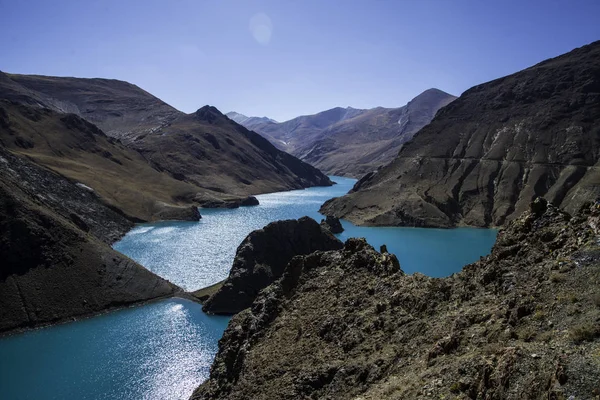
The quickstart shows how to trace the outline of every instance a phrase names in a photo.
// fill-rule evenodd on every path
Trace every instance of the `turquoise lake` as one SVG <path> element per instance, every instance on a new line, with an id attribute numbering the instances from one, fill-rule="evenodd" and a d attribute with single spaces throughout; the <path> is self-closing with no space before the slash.
<path id="1" fill-rule="evenodd" d="M 256 196 L 260 202 L 259 206 L 234 209 L 201 209 L 202 219 L 198 222 L 163 222 L 138 225 L 113 247 L 129 256 L 159 275 L 188 290 L 195 290 L 217 282 L 227 277 L 238 245 L 252 231 L 261 228 L 272 221 L 310 216 L 319 222 L 322 217 L 317 210 L 329 198 L 345 195 L 357 180 L 343 177 L 332 177 L 338 184 L 330 187 L 281 192 Z M 337 236 L 343 241 L 350 237 L 365 237 L 377 250 L 381 244 L 386 244 L 389 251 L 397 255 L 402 269 L 407 273 L 420 272 L 430 276 L 440 277 L 449 275 L 460 270 L 464 265 L 478 260 L 480 256 L 488 254 L 495 240 L 497 231 L 477 228 L 437 229 L 391 227 L 357 227 L 346 221 L 342 221 L 345 231 Z"/>
<path id="2" fill-rule="evenodd" d="M 170 299 L 114 312 L 89 319 L 33 331 L 0 339 L 0 399 L 187 399 L 195 387 L 208 377 L 209 370 L 220 337 L 230 318 L 205 315 L 198 304 L 180 299 Z M 345 194 L 356 183 L 353 179 L 333 177 L 338 184 L 331 187 L 276 193 L 257 196 L 261 205 L 230 210 L 201 210 L 203 218 L 198 222 L 163 222 L 139 225 L 113 246 L 153 271 L 188 290 L 194 290 L 222 280 L 227 276 L 237 247 L 248 233 L 274 220 L 296 218 L 307 215 L 320 221 L 319 207 L 327 199 Z M 436 277 L 447 276 L 489 253 L 497 235 L 495 230 L 464 228 L 450 230 L 407 228 L 356 227 L 343 220 L 345 231 L 337 236 L 342 240 L 351 237 L 364 237 L 377 248 L 383 243 L 398 256 L 402 268 L 406 273 L 419 272 Z"/>
<path id="3" fill-rule="evenodd" d="M 195 387 L 208 377 L 210 365 L 217 350 L 217 344 L 229 321 L 228 317 L 209 316 L 203 313 L 199 304 L 184 299 L 171 299 L 130 308 L 75 322 L 37 330 L 0 339 L 0 400 L 53 399 L 108 399 L 144 399 L 148 400 L 187 399 Z"/>

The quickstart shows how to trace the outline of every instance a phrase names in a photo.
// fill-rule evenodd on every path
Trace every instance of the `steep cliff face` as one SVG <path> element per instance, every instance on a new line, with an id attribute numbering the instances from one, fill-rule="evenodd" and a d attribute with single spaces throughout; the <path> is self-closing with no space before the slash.
<path id="1" fill-rule="evenodd" d="M 531 210 L 512 222 L 501 232 L 490 255 L 447 278 L 429 278 L 420 274 L 404 275 L 394 255 L 377 252 L 362 239 L 349 239 L 342 250 L 316 253 L 293 258 L 279 281 L 263 290 L 251 307 L 233 317 L 222 339 L 208 380 L 194 392 L 192 399 L 258 399 L 424 399 L 437 398 L 486 399 L 594 399 L 600 392 L 600 292 L 600 249 L 598 245 L 600 212 L 596 206 L 572 217 L 541 199 L 532 204 Z"/>
<path id="2" fill-rule="evenodd" d="M 0 332 L 21 328 L 28 328 L 81 316 L 149 299 L 171 295 L 180 289 L 112 249 L 109 245 L 133 225 L 122 213 L 106 205 L 89 188 L 76 184 L 53 172 L 12 154 L 0 146 L 0 260 Z"/>
<path id="3" fill-rule="evenodd" d="M 333 184 L 330 180 L 317 169 L 277 149 L 266 140 L 225 117 L 214 107 L 206 106 L 191 114 L 181 112 L 138 87 L 127 82 L 115 80 L 7 74 L 0 73 L 0 97 L 37 107 L 43 106 L 61 114 L 74 114 L 96 125 L 109 137 L 119 139 L 124 145 L 141 153 L 152 168 L 169 175 L 174 179 L 198 187 L 197 194 L 203 199 L 221 200 L 228 196 L 244 197 L 253 194 Z M 191 202 L 194 196 L 183 195 L 179 192 L 168 192 L 174 200 Z"/>
<path id="4" fill-rule="evenodd" d="M 416 97 L 403 107 L 395 108 L 378 107 L 373 109 L 335 108 L 312 115 L 302 116 L 280 123 L 264 118 L 250 118 L 234 113 L 226 114 L 248 128 L 260 133 L 278 147 L 296 156 L 329 174 L 359 177 L 393 160 L 402 144 L 410 140 L 417 131 L 430 122 L 438 110 L 457 98 L 438 89 L 428 89 Z"/>
<path id="5" fill-rule="evenodd" d="M 397 158 L 384 168 L 361 179 L 350 194 L 326 203 L 321 210 L 326 214 L 345 218 L 360 224 L 384 225 L 451 226 L 463 224 L 478 226 L 499 226 L 521 214 L 535 196 L 543 196 L 572 213 L 586 200 L 595 199 L 600 193 L 600 171 L 598 163 L 600 148 L 600 68 L 600 42 L 595 42 L 556 58 L 551 59 L 512 75 L 471 88 L 459 98 L 441 110 L 430 124 L 419 131 L 412 141 L 404 145 Z"/>
<path id="6" fill-rule="evenodd" d="M 204 312 L 232 315 L 250 306 L 260 291 L 281 277 L 287 264 L 294 256 L 308 254 L 320 250 L 332 250 L 342 248 L 342 243 L 310 217 L 304 217 L 296 220 L 277 221 L 269 224 L 262 229 L 251 232 L 239 246 L 229 275 L 218 291 L 208 298 L 203 307 Z"/>

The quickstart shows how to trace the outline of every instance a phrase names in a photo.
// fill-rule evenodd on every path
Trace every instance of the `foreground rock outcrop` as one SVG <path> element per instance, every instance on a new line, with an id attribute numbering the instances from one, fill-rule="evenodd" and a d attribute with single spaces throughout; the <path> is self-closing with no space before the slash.
<path id="1" fill-rule="evenodd" d="M 326 216 L 326 218 L 322 220 L 321 221 L 320 225 L 327 229 L 331 232 L 335 234 L 341 233 L 345 230 L 344 229 L 339 219 L 335 217 L 331 216 Z"/>
<path id="2" fill-rule="evenodd" d="M 537 200 L 528 212 L 512 221 L 499 235 L 491 254 L 448 278 L 430 278 L 420 274 L 404 275 L 393 255 L 378 253 L 363 240 L 349 239 L 342 250 L 315 253 L 293 258 L 280 280 L 264 289 L 249 308 L 234 316 L 224 334 L 208 380 L 194 392 L 192 399 L 279 399 L 540 399 L 596 399 L 600 394 L 600 262 L 599 230 L 600 211 L 594 207 L 572 217 L 542 200 Z"/>
<path id="3" fill-rule="evenodd" d="M 294 256 L 308 254 L 320 250 L 334 250 L 342 247 L 342 242 L 337 239 L 328 231 L 324 229 L 315 221 L 307 216 L 296 220 L 277 221 L 269 224 L 262 229 L 251 232 L 239 246 L 229 275 L 217 292 L 211 295 L 204 304 L 203 311 L 216 314 L 234 314 L 250 306 L 260 291 L 281 277 L 287 264 Z"/>
<path id="4" fill-rule="evenodd" d="M 596 199 L 600 192 L 597 182 L 600 178 L 600 136 L 600 40 L 514 74 L 470 88 L 459 98 L 440 110 L 430 124 L 421 129 L 409 143 L 405 144 L 395 160 L 380 170 L 362 177 L 350 194 L 327 202 L 320 212 L 349 220 L 357 224 L 449 227 L 457 225 L 500 226 L 522 214 L 536 196 L 542 196 L 571 213 L 576 212 L 583 202 Z"/>
<path id="5" fill-rule="evenodd" d="M 76 184 L 55 173 L 14 155 L 0 146 L 0 261 L 0 333 L 21 328 L 29 328 L 82 316 L 150 299 L 169 296 L 180 289 L 112 249 L 109 245 L 132 227 L 133 223 L 119 211 L 102 202 L 96 194 L 85 186 Z"/>

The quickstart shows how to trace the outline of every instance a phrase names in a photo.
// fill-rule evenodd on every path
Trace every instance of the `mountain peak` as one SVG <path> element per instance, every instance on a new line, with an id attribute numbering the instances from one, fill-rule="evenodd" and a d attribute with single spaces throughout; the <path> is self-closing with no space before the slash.
<path id="1" fill-rule="evenodd" d="M 231 119 L 238 118 L 242 118 L 246 119 L 249 118 L 249 117 L 245 115 L 234 111 L 231 111 L 224 114 Z"/>
<path id="2" fill-rule="evenodd" d="M 418 95 L 411 100 L 407 105 L 410 108 L 422 108 L 424 107 L 438 109 L 454 101 L 457 97 L 441 90 L 436 88 L 429 88 Z"/>
<path id="3" fill-rule="evenodd" d="M 207 122 L 212 123 L 219 118 L 225 116 L 215 107 L 210 105 L 206 105 L 198 109 L 194 114 L 196 119 Z"/>
<path id="4" fill-rule="evenodd" d="M 457 97 L 452 95 L 437 88 L 430 88 L 425 90 L 414 98 L 418 98 L 422 96 L 426 96 L 451 97 Z"/>
<path id="5" fill-rule="evenodd" d="M 233 111 L 231 111 L 225 114 L 228 118 L 238 123 L 243 125 L 247 124 L 250 125 L 256 123 L 279 123 L 275 120 L 265 116 L 261 117 L 249 117 L 243 114 Z"/>

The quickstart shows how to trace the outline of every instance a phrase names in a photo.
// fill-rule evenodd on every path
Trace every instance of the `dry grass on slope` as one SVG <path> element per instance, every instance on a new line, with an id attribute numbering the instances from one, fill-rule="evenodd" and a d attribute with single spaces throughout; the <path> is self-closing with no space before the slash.
<path id="1" fill-rule="evenodd" d="M 153 220 L 167 207 L 163 204 L 177 206 L 177 200 L 191 197 L 202 189 L 191 184 L 179 181 L 164 173 L 153 169 L 141 154 L 126 147 L 119 142 L 106 136 L 93 125 L 71 114 L 58 114 L 49 110 L 32 108 L 3 101 L 0 105 L 0 139 L 7 148 L 16 154 L 22 155 L 75 181 L 80 182 L 91 188 L 110 204 L 119 208 L 132 217 L 144 220 Z"/>

